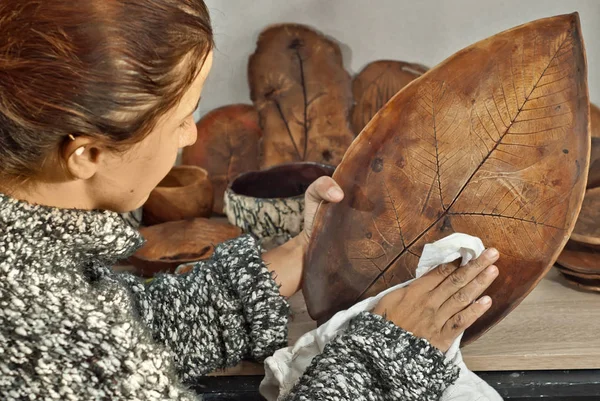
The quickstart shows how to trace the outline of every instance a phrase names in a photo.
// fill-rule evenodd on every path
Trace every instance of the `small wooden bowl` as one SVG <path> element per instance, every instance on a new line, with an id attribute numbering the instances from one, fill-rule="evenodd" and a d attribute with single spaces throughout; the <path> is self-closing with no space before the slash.
<path id="1" fill-rule="evenodd" d="M 239 227 L 245 232 L 251 233 L 264 242 L 283 242 L 300 233 L 303 228 L 304 195 L 308 187 L 317 179 L 322 176 L 331 176 L 336 169 L 332 166 L 309 162 L 298 162 L 276 166 L 266 170 L 243 173 L 233 180 L 225 194 L 225 211 L 230 223 Z M 280 241 L 274 240 L 281 237 Z"/>
<path id="2" fill-rule="evenodd" d="M 140 232 L 146 240 L 146 244 L 131 257 L 128 262 L 136 268 L 135 274 L 145 277 L 152 277 L 158 273 L 173 273 L 179 265 L 191 263 L 209 258 L 213 253 L 215 245 L 230 239 L 237 237 L 242 233 L 240 229 L 225 222 L 212 219 L 196 218 L 197 219 L 183 220 L 164 223 L 148 227 L 141 228 Z"/>
<path id="3" fill-rule="evenodd" d="M 175 166 L 151 193 L 143 208 L 143 221 L 145 225 L 151 225 L 199 217 L 208 217 L 212 214 L 213 200 L 213 187 L 206 170 L 195 166 Z"/>

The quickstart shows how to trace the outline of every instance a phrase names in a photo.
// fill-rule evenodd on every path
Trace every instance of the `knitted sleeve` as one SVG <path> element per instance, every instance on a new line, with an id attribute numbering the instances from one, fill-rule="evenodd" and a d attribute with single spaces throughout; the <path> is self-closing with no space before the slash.
<path id="1" fill-rule="evenodd" d="M 451 363 L 447 363 L 443 354 L 432 346 L 425 339 L 418 338 L 396 326 L 379 315 L 364 312 L 351 321 L 348 330 L 326 346 L 323 353 L 314 358 L 310 366 L 289 394 L 285 397 L 285 401 L 305 401 L 314 400 L 337 401 L 347 400 L 358 401 L 394 400 L 403 401 L 438 401 L 443 391 L 458 378 L 458 368 Z"/>
<path id="2" fill-rule="evenodd" d="M 288 303 L 279 293 L 279 289 L 261 258 L 260 250 L 252 236 L 243 236 L 217 246 L 213 257 L 209 260 L 198 263 L 192 271 L 185 275 L 160 275 L 146 285 L 134 276 L 117 273 L 118 280 L 126 284 L 130 289 L 141 318 L 151 330 L 154 339 L 166 345 L 173 351 L 179 376 L 186 381 L 215 370 L 237 364 L 240 360 L 252 358 L 259 361 L 270 355 L 277 349 L 287 345 L 287 326 L 289 311 Z"/>

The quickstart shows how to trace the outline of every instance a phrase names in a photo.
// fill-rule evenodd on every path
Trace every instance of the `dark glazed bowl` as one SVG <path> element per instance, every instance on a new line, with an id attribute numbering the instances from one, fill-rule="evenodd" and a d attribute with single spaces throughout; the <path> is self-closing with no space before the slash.
<path id="1" fill-rule="evenodd" d="M 244 232 L 253 234 L 265 243 L 273 241 L 281 243 L 300 233 L 303 228 L 304 194 L 309 186 L 321 176 L 332 176 L 335 168 L 331 166 L 310 162 L 298 162 L 280 165 L 261 171 L 254 171 L 241 174 L 231 182 L 225 194 L 225 212 L 230 223 L 240 227 Z"/>

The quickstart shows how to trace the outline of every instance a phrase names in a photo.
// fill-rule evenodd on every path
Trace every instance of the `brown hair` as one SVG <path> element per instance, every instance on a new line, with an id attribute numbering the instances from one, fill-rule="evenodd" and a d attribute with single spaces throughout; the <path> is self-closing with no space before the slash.
<path id="1" fill-rule="evenodd" d="M 162 115 L 177 104 L 196 76 L 213 46 L 213 38 L 208 11 L 202 0 L 95 0 L 75 1 L 53 0 L 2 0 L 0 4 L 0 177 L 25 178 L 38 174 L 47 157 L 58 150 L 69 135 L 87 135 L 100 137 L 115 145 L 134 143 L 149 133 Z"/>

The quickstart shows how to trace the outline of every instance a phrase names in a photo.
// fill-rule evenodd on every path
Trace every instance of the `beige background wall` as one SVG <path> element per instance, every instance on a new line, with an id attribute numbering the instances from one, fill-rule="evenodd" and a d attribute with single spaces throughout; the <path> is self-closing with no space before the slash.
<path id="1" fill-rule="evenodd" d="M 246 76 L 247 58 L 254 50 L 258 34 L 266 26 L 273 23 L 292 22 L 308 24 L 341 42 L 348 71 L 354 74 L 370 61 L 385 58 L 416 62 L 433 66 L 463 47 L 501 31 L 537 18 L 579 11 L 588 56 L 590 97 L 592 101 L 600 104 L 600 0 L 409 0 L 205 0 L 210 10 L 216 34 L 217 49 L 213 71 L 207 83 L 197 117 L 219 106 L 236 102 L 250 102 Z"/>

